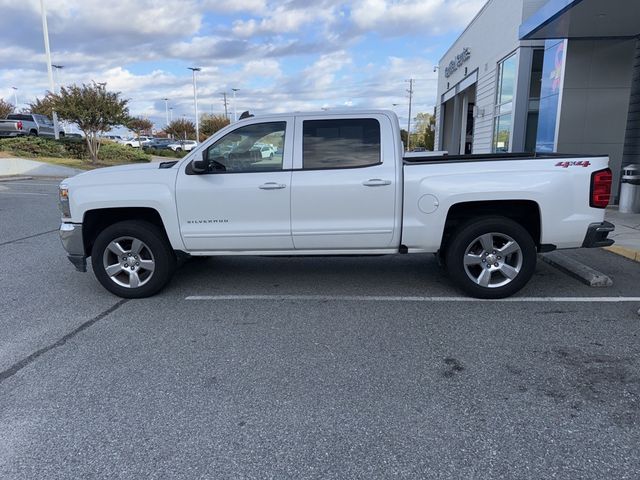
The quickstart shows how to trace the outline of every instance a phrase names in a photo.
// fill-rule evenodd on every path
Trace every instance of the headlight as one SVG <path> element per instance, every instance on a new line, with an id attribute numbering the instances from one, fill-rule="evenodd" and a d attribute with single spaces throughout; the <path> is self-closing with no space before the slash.
<path id="1" fill-rule="evenodd" d="M 59 207 L 64 219 L 65 218 L 69 218 L 71 217 L 69 201 L 69 193 L 68 186 L 62 183 L 59 188 Z"/>

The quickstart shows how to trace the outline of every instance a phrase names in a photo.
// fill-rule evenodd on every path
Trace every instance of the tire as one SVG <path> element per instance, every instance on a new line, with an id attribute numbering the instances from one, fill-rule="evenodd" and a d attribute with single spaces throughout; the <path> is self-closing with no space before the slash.
<path id="1" fill-rule="evenodd" d="M 456 285 L 467 294 L 476 298 L 489 299 L 505 298 L 514 294 L 523 288 L 534 274 L 537 258 L 536 245 L 529 232 L 516 222 L 507 218 L 495 216 L 496 217 L 482 217 L 464 223 L 451 235 L 449 244 L 445 246 L 445 262 L 448 273 Z"/>
<path id="2" fill-rule="evenodd" d="M 59 138 L 62 139 L 65 137 L 65 132 L 59 132 Z"/>
<path id="3" fill-rule="evenodd" d="M 182 152 L 182 148 L 178 147 L 174 150 L 177 152 Z"/>
<path id="4" fill-rule="evenodd" d="M 36 130 L 30 130 L 29 135 L 30 136 L 36 136 L 37 138 L 38 134 L 38 131 Z"/>
<path id="5" fill-rule="evenodd" d="M 156 225 L 143 221 L 124 221 L 111 225 L 100 232 L 94 243 L 91 254 L 91 260 L 94 273 L 99 282 L 110 292 L 123 298 L 142 298 L 152 296 L 161 290 L 169 281 L 175 269 L 176 257 L 164 234 Z M 112 267 L 108 273 L 108 266 Z"/>

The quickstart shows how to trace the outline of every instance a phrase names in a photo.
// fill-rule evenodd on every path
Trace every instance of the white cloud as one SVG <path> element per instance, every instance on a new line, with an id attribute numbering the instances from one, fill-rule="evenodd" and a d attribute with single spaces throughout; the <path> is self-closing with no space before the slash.
<path id="1" fill-rule="evenodd" d="M 402 103 L 396 108 L 400 114 L 406 110 L 405 78 L 417 77 L 414 111 L 429 111 L 435 98 L 435 83 L 431 60 L 421 57 L 426 50 L 401 52 L 407 57 L 388 57 L 377 54 L 373 43 L 365 61 L 357 56 L 369 47 L 361 41 L 364 34 L 403 35 L 410 31 L 427 45 L 430 34 L 462 27 L 485 0 L 424 0 L 411 3 L 407 0 L 354 0 L 353 4 L 340 0 L 222 0 L 138 0 L 46 0 L 54 63 L 66 65 L 58 79 L 59 83 L 107 82 L 107 88 L 120 91 L 129 99 L 132 113 L 146 115 L 159 125 L 164 125 L 165 112 L 162 98 L 169 97 L 175 116 L 193 116 L 191 73 L 185 67 L 193 63 L 204 68 L 197 78 L 201 112 L 222 112 L 222 92 L 238 87 L 238 111 L 249 110 L 259 113 L 358 107 L 391 108 L 392 103 Z M 43 52 L 39 0 L 0 0 L 0 43 L 0 95 L 8 100 L 13 98 L 12 84 L 19 86 L 20 103 L 42 95 L 49 87 Z"/>
<path id="2" fill-rule="evenodd" d="M 394 34 L 402 34 L 408 31 L 420 31 L 425 35 L 441 33 L 466 26 L 471 19 L 487 1 L 485 0 L 424 0 L 417 2 L 413 0 L 357 0 L 352 8 L 351 15 L 354 24 L 362 30 L 374 30 L 381 33 Z"/>

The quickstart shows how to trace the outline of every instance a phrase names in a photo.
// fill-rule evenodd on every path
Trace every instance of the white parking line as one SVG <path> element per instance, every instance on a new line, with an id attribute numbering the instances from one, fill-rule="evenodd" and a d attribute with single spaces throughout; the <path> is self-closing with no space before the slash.
<path id="1" fill-rule="evenodd" d="M 352 296 L 330 295 L 195 295 L 184 298 L 190 301 L 230 301 L 265 300 L 320 301 L 341 301 L 404 302 L 503 302 L 507 303 L 528 302 L 537 302 L 546 303 L 550 302 L 561 303 L 607 303 L 640 302 L 640 297 L 514 297 L 490 300 L 484 300 L 468 297 L 438 297 L 416 296 Z"/>
<path id="2" fill-rule="evenodd" d="M 13 195 L 23 195 L 44 196 L 51 196 L 55 194 L 53 193 L 44 193 L 26 192 L 6 191 L 1 191 L 0 194 Z"/>
<path id="3" fill-rule="evenodd" d="M 60 182 L 44 183 L 34 183 L 22 181 L 13 181 L 15 182 L 10 182 L 15 186 L 42 186 L 55 187 L 57 188 Z"/>

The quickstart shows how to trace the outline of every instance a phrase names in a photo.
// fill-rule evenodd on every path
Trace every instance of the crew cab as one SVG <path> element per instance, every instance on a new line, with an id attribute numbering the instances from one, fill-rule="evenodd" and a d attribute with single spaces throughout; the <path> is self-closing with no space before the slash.
<path id="1" fill-rule="evenodd" d="M 86 259 L 90 257 L 94 274 L 103 286 L 116 295 L 129 298 L 152 296 L 168 283 L 180 256 L 249 255 L 364 255 L 436 253 L 455 284 L 468 294 L 480 298 L 503 298 L 519 291 L 534 273 L 538 252 L 570 248 L 608 246 L 614 242 L 607 237 L 614 227 L 603 219 L 612 186 L 607 156 L 580 157 L 560 155 L 508 154 L 453 156 L 404 156 L 397 116 L 388 110 L 300 113 L 248 118 L 223 128 L 179 161 L 103 168 L 65 179 L 60 186 L 61 240 L 77 270 L 86 271 Z M 257 146 L 272 144 L 276 153 L 265 158 Z"/>
<path id="2" fill-rule="evenodd" d="M 47 137 L 54 138 L 55 134 L 53 121 L 45 115 L 33 114 L 9 114 L 6 119 L 0 120 L 0 137 L 26 136 L 26 135 Z M 59 134 L 60 138 L 64 136 L 64 131 L 60 130 Z"/>

